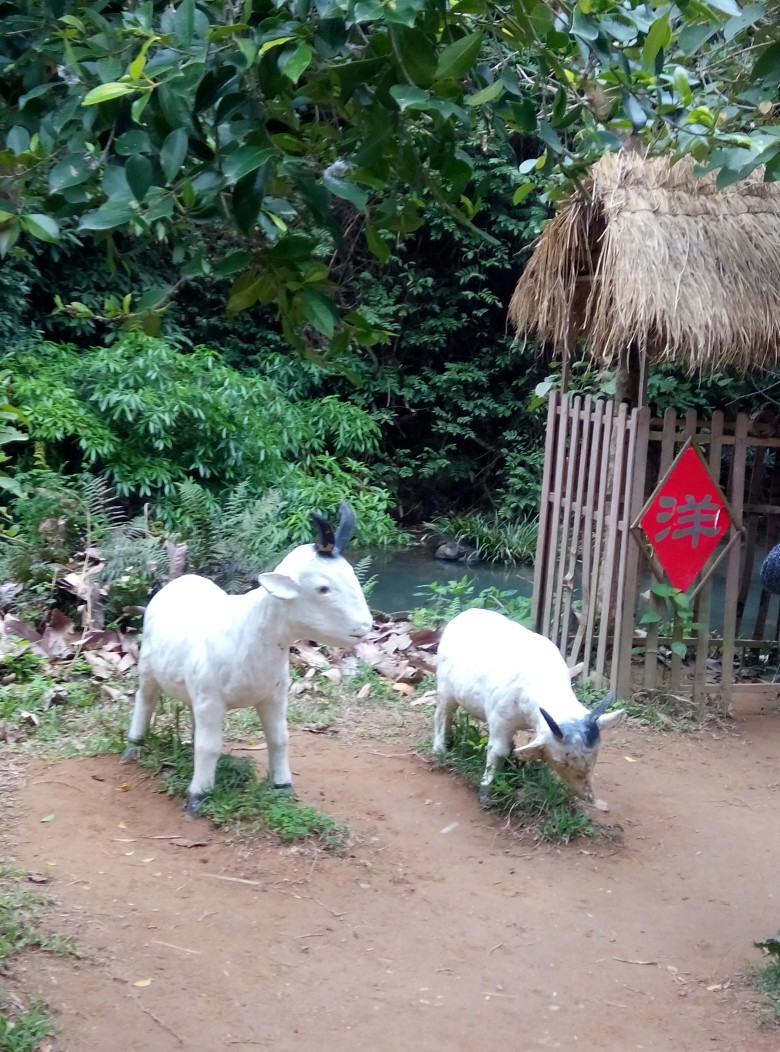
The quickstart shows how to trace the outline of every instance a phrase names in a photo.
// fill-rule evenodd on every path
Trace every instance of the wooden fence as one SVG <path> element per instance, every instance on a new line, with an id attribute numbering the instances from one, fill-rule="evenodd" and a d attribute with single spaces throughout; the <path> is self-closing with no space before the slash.
<path id="1" fill-rule="evenodd" d="M 767 549 L 780 541 L 780 423 L 767 415 L 757 423 L 744 414 L 727 423 L 720 412 L 702 422 L 693 410 L 682 416 L 669 409 L 662 419 L 652 419 L 648 408 L 629 410 L 625 404 L 553 392 L 549 405 L 544 479 L 534 581 L 533 608 L 537 630 L 556 640 L 571 667 L 582 663 L 582 675 L 626 698 L 639 691 L 685 693 L 700 701 L 715 696 L 761 712 L 780 698 L 780 682 L 774 680 L 780 624 L 778 600 L 761 589 L 757 571 Z M 722 541 L 713 559 L 691 588 L 697 629 L 684 638 L 679 623 L 665 621 L 666 605 L 648 591 L 656 579 L 632 529 L 646 501 L 689 438 L 695 441 L 729 502 L 738 534 L 730 546 Z M 662 621 L 641 625 L 642 612 L 654 608 Z M 675 639 L 686 644 L 688 656 L 684 659 L 670 648 Z"/>

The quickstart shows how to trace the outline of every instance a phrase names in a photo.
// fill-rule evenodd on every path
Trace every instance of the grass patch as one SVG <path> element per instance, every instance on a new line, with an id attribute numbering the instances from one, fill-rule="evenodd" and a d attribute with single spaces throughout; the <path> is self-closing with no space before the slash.
<path id="1" fill-rule="evenodd" d="M 493 810 L 508 819 L 514 829 L 531 833 L 540 842 L 566 843 L 578 837 L 603 838 L 612 836 L 614 831 L 595 822 L 579 807 L 567 788 L 545 763 L 535 762 L 521 764 L 510 759 L 502 770 L 496 774 L 493 785 L 495 804 Z M 477 787 L 480 783 L 486 762 L 487 737 L 462 709 L 454 716 L 452 737 L 444 765 Z"/>
<path id="2" fill-rule="evenodd" d="M 699 731 L 709 725 L 722 723 L 730 718 L 730 710 L 727 703 L 702 704 L 684 696 L 665 693 L 658 691 L 639 691 L 634 693 L 632 699 L 621 703 L 621 707 L 626 709 L 627 715 L 645 725 L 678 733 L 689 733 Z"/>
<path id="3" fill-rule="evenodd" d="M 767 956 L 767 962 L 762 965 L 750 965 L 745 972 L 751 985 L 766 998 L 769 1011 L 774 1024 L 780 1024 L 780 930 L 776 936 L 754 944 L 758 948 L 763 950 Z"/>
<path id="4" fill-rule="evenodd" d="M 215 787 L 203 803 L 201 812 L 219 827 L 232 827 L 251 832 L 269 831 L 285 842 L 315 839 L 325 848 L 335 850 L 345 846 L 349 836 L 349 828 L 308 805 L 301 804 L 292 796 L 286 796 L 273 788 L 268 781 L 258 779 L 255 766 L 250 758 L 222 755 L 217 765 Z M 156 774 L 164 774 L 163 783 L 169 795 L 185 797 L 193 769 L 193 749 L 190 743 L 182 743 L 174 727 L 157 732 L 150 732 L 145 742 L 140 762 Z"/>
<path id="5" fill-rule="evenodd" d="M 38 1000 L 32 1000 L 28 1006 L 20 1009 L 9 1001 L 4 1002 L 0 999 L 0 1048 L 5 1052 L 35 1052 L 39 1049 L 41 1041 L 51 1034 L 53 1030 L 45 1004 Z"/>
<path id="6" fill-rule="evenodd" d="M 79 955 L 72 941 L 62 934 L 46 932 L 37 922 L 41 910 L 49 903 L 49 898 L 27 882 L 25 873 L 12 866 L 4 865 L 0 867 L 0 968 L 15 954 L 27 949 L 36 949 L 62 956 Z"/>
<path id="7" fill-rule="evenodd" d="M 2 864 L 0 868 L 0 973 L 7 974 L 7 965 L 16 954 L 26 950 L 38 950 L 62 956 L 79 955 L 71 939 L 61 934 L 46 931 L 39 923 L 39 915 L 50 900 L 34 886 L 27 883 L 26 874 L 13 866 Z M 46 1005 L 34 998 L 26 1006 L 18 997 L 0 994 L 0 1049 L 4 1052 L 34 1052 L 44 1038 L 53 1032 Z"/>

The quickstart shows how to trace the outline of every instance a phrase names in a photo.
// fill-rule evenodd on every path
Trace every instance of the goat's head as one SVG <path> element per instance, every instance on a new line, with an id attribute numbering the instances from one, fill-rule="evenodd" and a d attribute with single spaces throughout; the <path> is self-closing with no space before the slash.
<path id="1" fill-rule="evenodd" d="M 316 533 L 315 544 L 300 545 L 287 555 L 272 573 L 260 574 L 259 584 L 276 598 L 294 603 L 290 610 L 292 624 L 301 639 L 310 638 L 330 646 L 351 647 L 370 630 L 372 618 L 361 587 L 353 569 L 342 554 L 353 535 L 355 527 L 355 511 L 343 500 L 340 504 L 340 519 L 335 531 L 324 516 L 318 513 L 310 514 Z"/>
<path id="2" fill-rule="evenodd" d="M 592 774 L 599 750 L 601 730 L 619 723 L 625 718 L 625 709 L 606 714 L 606 710 L 613 700 L 613 695 L 610 691 L 593 710 L 581 718 L 568 720 L 559 725 L 543 707 L 539 710 L 551 734 L 538 734 L 534 741 L 516 751 L 515 756 L 521 760 L 540 759 L 547 763 L 575 795 L 593 804 Z"/>

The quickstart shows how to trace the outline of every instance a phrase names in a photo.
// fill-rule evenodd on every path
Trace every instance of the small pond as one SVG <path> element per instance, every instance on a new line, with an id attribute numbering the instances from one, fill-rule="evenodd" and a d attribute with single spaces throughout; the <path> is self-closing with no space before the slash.
<path id="1" fill-rule="evenodd" d="M 442 583 L 461 580 L 465 575 L 473 582 L 475 595 L 489 587 L 515 591 L 519 595 L 531 597 L 533 582 L 533 565 L 527 564 L 514 566 L 483 564 L 468 566 L 464 563 L 437 560 L 423 547 L 406 549 L 356 551 L 351 554 L 351 562 L 356 563 L 368 553 L 372 559 L 368 576 L 376 576 L 377 580 L 369 599 L 371 608 L 388 613 L 407 610 L 422 605 L 425 601 L 414 595 L 421 586 L 433 582 Z"/>

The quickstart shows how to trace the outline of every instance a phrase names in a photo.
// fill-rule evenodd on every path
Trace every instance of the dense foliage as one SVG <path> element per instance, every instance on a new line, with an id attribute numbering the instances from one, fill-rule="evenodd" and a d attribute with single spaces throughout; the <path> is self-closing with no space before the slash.
<path id="1" fill-rule="evenodd" d="M 70 0 L 3 0 L 0 87 L 6 102 L 0 121 L 5 148 L 0 155 L 0 252 L 6 253 L 21 236 L 55 243 L 65 236 L 103 244 L 110 262 L 118 261 L 117 232 L 171 247 L 176 279 L 104 305 L 106 317 L 139 313 L 152 333 L 159 322 L 159 310 L 186 282 L 213 273 L 233 278 L 227 308 L 233 314 L 260 302 L 277 307 L 286 339 L 299 348 L 343 350 L 352 343 L 373 345 L 380 336 L 362 311 L 339 302 L 332 269 L 360 243 L 382 262 L 389 259 L 398 236 L 420 228 L 425 194 L 471 230 L 481 211 L 474 192 L 475 142 L 531 134 L 540 140 L 539 153 L 515 170 L 516 202 L 534 190 L 536 172 L 554 196 L 557 178 L 576 179 L 599 153 L 634 133 L 655 150 L 690 152 L 721 167 L 724 183 L 765 161 L 769 178 L 780 172 L 780 129 L 774 117 L 774 92 L 780 77 L 780 47 L 773 0 L 740 9 L 733 0 L 693 0 L 654 7 L 635 0 L 563 0 L 553 8 L 542 0 L 471 0 L 445 5 L 426 0 L 280 0 L 145 2 L 133 6 Z M 90 311 L 80 300 L 66 300 L 75 315 Z"/>

